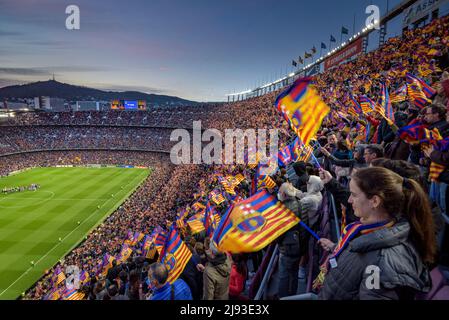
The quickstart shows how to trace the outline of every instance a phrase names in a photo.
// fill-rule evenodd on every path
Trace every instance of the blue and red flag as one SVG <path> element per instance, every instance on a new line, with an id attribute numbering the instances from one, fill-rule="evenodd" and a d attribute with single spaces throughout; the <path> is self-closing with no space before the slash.
<path id="1" fill-rule="evenodd" d="M 393 124 L 395 120 L 394 116 L 394 112 L 389 95 L 388 89 L 385 83 L 382 84 L 382 89 L 381 104 L 379 109 L 379 106 L 376 106 L 376 111 L 377 111 L 389 122 Z"/>
<path id="2" fill-rule="evenodd" d="M 397 133 L 397 134 L 401 139 L 409 144 L 417 144 L 421 141 L 426 138 L 425 131 L 426 127 L 423 123 L 419 122 L 415 122 L 411 124 L 409 124 L 409 125 L 399 129 Z"/>
<path id="3" fill-rule="evenodd" d="M 406 78 L 407 76 L 407 82 L 410 83 L 418 83 L 422 91 L 425 95 L 427 99 L 431 99 L 436 95 L 437 91 L 429 85 L 422 79 L 410 73 L 407 73 Z"/>
<path id="4" fill-rule="evenodd" d="M 169 231 L 165 242 L 159 257 L 159 261 L 165 265 L 169 271 L 169 275 L 167 280 L 170 284 L 176 281 L 183 271 L 186 265 L 192 256 L 191 252 L 181 238 L 174 225 L 173 224 Z"/>
<path id="5" fill-rule="evenodd" d="M 353 108 L 358 115 L 363 115 L 363 110 L 361 106 L 355 97 L 351 94 L 349 94 L 349 99 Z"/>

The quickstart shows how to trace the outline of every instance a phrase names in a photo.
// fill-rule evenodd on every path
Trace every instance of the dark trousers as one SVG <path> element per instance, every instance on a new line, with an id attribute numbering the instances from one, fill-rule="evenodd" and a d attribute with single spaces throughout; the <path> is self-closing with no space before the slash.
<path id="1" fill-rule="evenodd" d="M 300 257 L 291 257 L 280 254 L 279 261 L 279 298 L 281 298 L 296 295 L 298 287 L 298 276 Z"/>

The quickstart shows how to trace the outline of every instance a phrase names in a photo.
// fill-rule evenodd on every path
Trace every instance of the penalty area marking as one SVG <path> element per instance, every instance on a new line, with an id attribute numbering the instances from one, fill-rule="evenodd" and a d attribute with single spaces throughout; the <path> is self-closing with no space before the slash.
<path id="1" fill-rule="evenodd" d="M 38 260 L 35 262 L 34 266 L 30 267 L 24 272 L 10 285 L 0 293 L 0 297 L 6 292 L 14 285 L 24 276 L 29 273 L 29 271 L 33 269 L 38 263 L 48 256 L 50 252 L 51 252 L 61 244 L 63 243 L 66 238 L 67 238 L 82 225 L 87 221 L 105 205 L 112 199 L 112 197 L 107 201 L 101 205 L 100 209 L 95 210 L 94 212 L 87 217 L 77 226 L 59 242 L 54 245 L 47 253 Z M 142 175 L 141 173 L 140 175 L 135 178 L 128 183 L 125 187 L 126 187 L 133 182 L 138 178 L 140 179 Z M 66 253 L 62 258 L 66 256 L 69 253 Z M 88 233 L 90 234 L 92 230 L 91 229 Z M 125 188 L 120 190 L 120 192 L 124 190 Z M 56 263 L 60 262 L 58 260 Z M 70 251 L 73 250 L 72 248 Z M 123 201 L 125 200 L 124 198 Z"/>

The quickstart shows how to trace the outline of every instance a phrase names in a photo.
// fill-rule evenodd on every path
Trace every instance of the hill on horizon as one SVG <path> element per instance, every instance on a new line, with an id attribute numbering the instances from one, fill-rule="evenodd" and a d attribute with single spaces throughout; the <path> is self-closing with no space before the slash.
<path id="1" fill-rule="evenodd" d="M 49 80 L 47 81 L 42 81 L 20 85 L 16 85 L 0 88 L 0 99 L 13 98 L 31 98 L 39 96 L 46 96 L 62 98 L 69 101 L 100 100 L 107 101 L 116 99 L 129 100 L 144 100 L 152 103 L 159 104 L 194 105 L 198 105 L 198 102 L 188 100 L 173 96 L 150 94 L 134 91 L 125 91 L 121 92 L 115 91 L 105 91 L 87 87 L 71 85 L 53 80 Z"/>

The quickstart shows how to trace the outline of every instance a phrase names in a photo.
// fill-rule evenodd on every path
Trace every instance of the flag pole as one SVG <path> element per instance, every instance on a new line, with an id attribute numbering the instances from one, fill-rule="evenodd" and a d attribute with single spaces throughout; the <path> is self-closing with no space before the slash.
<path id="1" fill-rule="evenodd" d="M 299 223 L 304 229 L 310 233 L 313 237 L 319 241 L 321 238 L 312 230 L 301 220 Z"/>
<path id="2" fill-rule="evenodd" d="M 356 19 L 356 13 L 354 13 L 353 26 L 353 35 L 355 35 L 355 31 Z"/>

